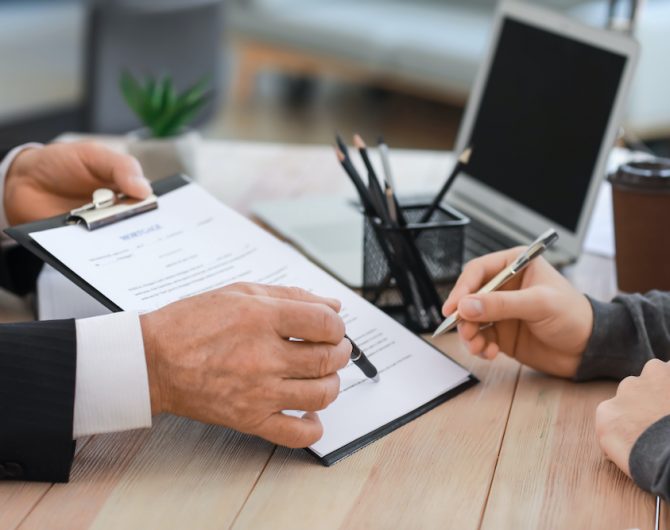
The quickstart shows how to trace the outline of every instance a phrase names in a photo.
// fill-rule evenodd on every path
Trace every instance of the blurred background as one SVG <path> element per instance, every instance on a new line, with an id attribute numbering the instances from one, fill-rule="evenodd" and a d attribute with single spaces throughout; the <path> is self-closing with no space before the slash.
<path id="1" fill-rule="evenodd" d="M 356 130 L 373 140 L 381 132 L 393 147 L 449 149 L 453 145 L 464 103 L 487 46 L 496 0 L 106 0 L 0 0 L 0 147 L 9 147 L 29 140 L 48 141 L 64 131 L 126 133 L 141 126 L 122 99 L 118 80 L 125 69 L 139 76 L 169 73 L 180 90 L 209 75 L 213 96 L 195 121 L 204 137 L 215 138 L 304 143 L 331 143 L 334 129 L 349 133 Z M 667 155 L 670 135 L 670 0 L 639 1 L 635 31 L 643 50 L 631 95 L 626 125 L 626 133 L 652 147 L 657 153 Z M 596 26 L 613 26 L 630 15 L 630 3 L 593 0 L 533 0 Z"/>

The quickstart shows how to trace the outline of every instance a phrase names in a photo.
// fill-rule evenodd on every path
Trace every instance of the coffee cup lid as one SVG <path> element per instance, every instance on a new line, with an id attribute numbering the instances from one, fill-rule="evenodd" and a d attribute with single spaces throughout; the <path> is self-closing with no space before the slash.
<path id="1" fill-rule="evenodd" d="M 655 158 L 647 160 L 629 162 L 620 166 L 617 171 L 608 176 L 608 180 L 615 185 L 639 189 L 659 190 L 661 189 L 670 191 L 670 159 L 664 158 Z"/>

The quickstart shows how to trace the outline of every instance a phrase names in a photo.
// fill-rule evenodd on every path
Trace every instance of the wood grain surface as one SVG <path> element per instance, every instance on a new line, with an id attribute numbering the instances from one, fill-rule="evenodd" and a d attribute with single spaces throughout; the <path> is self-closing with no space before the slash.
<path id="1" fill-rule="evenodd" d="M 476 374 L 483 382 L 329 469 L 315 466 L 309 458 L 286 449 L 278 448 L 233 528 L 263 528 L 269 520 L 276 529 L 346 528 L 478 528 L 507 420 L 518 372 L 518 363 L 503 357 L 490 364 L 465 354 L 454 335 L 442 338 L 439 345 Z"/>
<path id="2" fill-rule="evenodd" d="M 573 383 L 546 376 L 523 367 L 482 528 L 487 529 L 508 529 L 531 528 L 562 529 L 601 528 L 606 529 L 653 528 L 653 498 L 636 487 L 632 481 L 604 458 L 595 438 L 594 411 L 599 402 L 612 396 L 616 388 L 615 382 Z"/>
<path id="3" fill-rule="evenodd" d="M 176 417 L 165 416 L 155 419 L 153 429 L 118 434 L 95 436 L 76 458 L 70 483 L 54 485 L 21 525 L 21 529 L 136 528 L 226 528 L 231 524 L 259 477 L 273 450 L 272 444 L 223 428 L 211 426 Z"/>
<path id="4" fill-rule="evenodd" d="M 306 452 L 277 448 L 257 438 L 167 415 L 156 419 L 151 430 L 97 436 L 79 445 L 70 484 L 0 483 L 0 529 L 123 529 L 246 528 L 297 529 L 333 528 L 586 529 L 652 528 L 654 500 L 603 458 L 594 436 L 594 411 L 598 403 L 612 395 L 616 384 L 609 382 L 579 384 L 543 376 L 502 355 L 491 364 L 466 354 L 453 334 L 439 339 L 435 344 L 474 372 L 481 383 L 329 469 L 320 466 Z M 231 206 L 246 214 L 254 200 L 319 193 L 352 193 L 329 148 L 228 142 L 203 142 L 198 157 L 198 178 L 202 185 Z M 446 153 L 395 151 L 391 154 L 400 188 L 409 192 L 440 182 L 454 159 Z M 611 259 L 586 255 L 565 273 L 578 288 L 597 299 L 609 299 L 615 292 L 614 267 Z M 23 320 L 31 317 L 25 301 L 1 298 L 0 320 Z M 124 148 L 117 139 L 108 139 L 115 148 Z"/>

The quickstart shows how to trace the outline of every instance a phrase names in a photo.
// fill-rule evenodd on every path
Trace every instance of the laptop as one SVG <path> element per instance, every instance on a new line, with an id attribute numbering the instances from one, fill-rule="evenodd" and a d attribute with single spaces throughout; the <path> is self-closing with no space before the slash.
<path id="1" fill-rule="evenodd" d="M 611 149 L 615 143 L 638 53 L 637 41 L 625 35 L 584 25 L 561 14 L 539 6 L 505 0 L 500 5 L 495 18 L 489 50 L 481 65 L 470 95 L 456 142 L 456 154 L 472 146 L 472 154 L 465 171 L 453 185 L 446 200 L 470 218 L 465 241 L 465 260 L 498 250 L 528 243 L 551 226 L 561 235 L 547 257 L 556 267 L 569 264 L 578 258 Z M 315 209 L 314 196 L 300 199 L 259 203 L 253 209 L 255 215 L 344 282 L 355 288 L 362 286 L 362 222 L 357 209 L 344 198 L 322 197 Z"/>

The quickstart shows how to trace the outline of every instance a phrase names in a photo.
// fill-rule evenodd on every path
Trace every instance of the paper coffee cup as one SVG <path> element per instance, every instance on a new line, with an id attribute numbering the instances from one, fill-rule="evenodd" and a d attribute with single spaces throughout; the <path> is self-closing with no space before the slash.
<path id="1" fill-rule="evenodd" d="M 645 161 L 631 162 L 623 165 L 607 178 L 612 183 L 616 250 L 617 281 L 619 289 L 626 292 L 645 292 L 655 289 L 670 291 L 670 159 L 657 158 Z"/>

